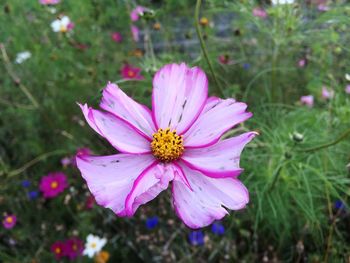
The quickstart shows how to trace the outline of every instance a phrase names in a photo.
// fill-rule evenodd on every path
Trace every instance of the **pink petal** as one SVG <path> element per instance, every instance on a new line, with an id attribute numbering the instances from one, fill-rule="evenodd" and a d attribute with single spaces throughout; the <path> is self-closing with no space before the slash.
<path id="1" fill-rule="evenodd" d="M 169 182 L 173 180 L 179 181 L 183 184 L 188 188 L 191 189 L 187 179 L 183 173 L 183 171 L 181 167 L 175 164 L 164 164 L 155 162 L 142 172 L 135 181 L 133 187 L 128 196 L 125 203 L 126 213 L 127 216 L 133 216 L 140 205 L 144 204 L 152 200 L 157 197 L 159 193 L 168 188 Z"/>
<path id="2" fill-rule="evenodd" d="M 150 141 L 132 125 L 117 117 L 109 113 L 102 112 L 94 109 L 90 108 L 85 104 L 80 106 L 89 125 L 98 133 L 103 137 L 107 139 L 113 146 L 121 152 L 126 153 L 150 153 Z"/>
<path id="3" fill-rule="evenodd" d="M 138 177 L 135 181 L 133 187 L 128 196 L 125 203 L 126 211 L 126 216 L 133 216 L 139 206 L 148 202 L 154 199 L 157 195 L 168 187 L 170 181 L 174 180 L 174 173 L 171 165 L 165 166 L 162 164 L 158 164 L 156 161 L 155 163 L 143 171 Z"/>
<path id="4" fill-rule="evenodd" d="M 77 156 L 76 159 L 77 165 L 91 192 L 94 196 L 98 204 L 111 209 L 120 216 L 125 216 L 125 203 L 127 196 L 130 192 L 137 177 L 142 173 L 144 169 L 151 165 L 154 161 L 153 155 L 119 154 L 118 155 L 104 156 Z"/>
<path id="5" fill-rule="evenodd" d="M 173 204 L 177 214 L 186 225 L 191 228 L 201 228 L 209 225 L 213 223 L 213 221 L 222 219 L 228 213 L 224 207 L 233 210 L 243 209 L 249 201 L 249 194 L 246 188 L 239 180 L 232 178 L 210 178 L 197 171 L 191 169 L 183 165 L 182 167 L 192 187 L 192 191 L 181 182 L 179 181 L 173 181 L 172 194 L 173 192 Z"/>
<path id="6" fill-rule="evenodd" d="M 151 139 L 154 132 L 156 131 L 153 122 L 151 112 L 147 107 L 136 102 L 125 94 L 116 84 L 112 83 L 108 83 L 106 88 L 103 91 L 103 97 L 100 106 L 103 109 L 110 112 L 120 118 L 137 128 L 143 134 Z"/>
<path id="7" fill-rule="evenodd" d="M 184 141 L 186 147 L 201 147 L 209 145 L 216 143 L 225 132 L 230 129 L 234 126 L 244 121 L 252 116 L 251 112 L 246 112 L 247 105 L 244 103 L 236 102 L 232 99 L 228 99 L 224 100 L 216 98 L 209 98 L 203 111 L 199 117 L 191 127 L 184 135 Z"/>
<path id="8" fill-rule="evenodd" d="M 176 129 L 178 134 L 184 133 L 193 123 L 198 117 L 204 106 L 208 92 L 208 81 L 204 72 L 199 67 L 189 68 L 186 64 L 182 63 L 183 64 L 171 64 L 163 66 L 155 75 L 153 81 L 152 108 L 154 116 L 154 120 L 157 128 L 167 128 Z"/>
<path id="9" fill-rule="evenodd" d="M 240 155 L 245 145 L 253 139 L 257 133 L 255 132 L 249 132 L 238 136 L 234 137 L 218 142 L 218 143 L 208 147 L 193 149 L 186 149 L 184 153 L 181 158 L 187 165 L 193 169 L 200 171 L 206 175 L 214 178 L 229 177 L 238 176 L 243 170 L 239 167 Z"/>

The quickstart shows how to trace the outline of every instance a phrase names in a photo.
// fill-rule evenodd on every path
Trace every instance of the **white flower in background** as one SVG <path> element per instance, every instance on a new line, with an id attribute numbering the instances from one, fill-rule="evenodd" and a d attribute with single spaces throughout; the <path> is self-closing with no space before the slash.
<path id="1" fill-rule="evenodd" d="M 348 74 L 345 74 L 345 79 L 348 81 L 350 81 L 350 74 L 346 73 Z"/>
<path id="2" fill-rule="evenodd" d="M 57 11 L 57 9 L 53 7 L 52 7 L 48 8 L 48 9 L 51 14 L 55 14 Z"/>
<path id="3" fill-rule="evenodd" d="M 83 255 L 86 255 L 91 258 L 96 254 L 100 252 L 103 246 L 107 243 L 107 239 L 98 237 L 91 234 L 90 233 L 87 237 L 85 245 L 85 248 L 83 252 Z"/>
<path id="4" fill-rule="evenodd" d="M 51 27 L 54 32 L 62 32 L 64 33 L 73 29 L 74 25 L 70 20 L 68 16 L 63 16 L 62 18 L 55 20 L 51 23 Z"/>
<path id="5" fill-rule="evenodd" d="M 20 64 L 31 57 L 31 53 L 28 51 L 24 51 L 19 53 L 18 53 L 16 57 L 15 62 L 18 64 Z"/>
<path id="6" fill-rule="evenodd" d="M 274 5 L 281 4 L 292 4 L 296 1 L 294 0 L 272 0 L 272 4 Z"/>

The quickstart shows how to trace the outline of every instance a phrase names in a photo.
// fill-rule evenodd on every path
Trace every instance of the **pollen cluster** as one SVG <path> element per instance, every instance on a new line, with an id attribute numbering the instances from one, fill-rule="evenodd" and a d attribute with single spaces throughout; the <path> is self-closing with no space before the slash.
<path id="1" fill-rule="evenodd" d="M 183 137 L 176 134 L 176 130 L 171 131 L 169 127 L 165 129 L 160 129 L 155 133 L 153 135 L 153 139 L 151 143 L 151 148 L 154 156 L 158 159 L 163 162 L 170 162 L 179 158 L 182 154 L 184 150 L 183 141 Z"/>

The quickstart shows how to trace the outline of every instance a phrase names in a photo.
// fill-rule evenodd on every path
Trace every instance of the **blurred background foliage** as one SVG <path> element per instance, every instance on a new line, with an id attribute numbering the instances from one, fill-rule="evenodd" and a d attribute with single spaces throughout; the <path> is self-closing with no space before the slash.
<path id="1" fill-rule="evenodd" d="M 349 35 L 350 21 L 350 3 L 346 1 L 320 1 L 330 7 L 326 12 L 318 9 L 318 1 L 298 1 L 290 5 L 273 5 L 268 1 L 241 0 L 237 1 L 206 0 L 202 5 L 200 17 L 205 19 L 200 24 L 208 54 L 224 96 L 247 102 L 255 117 L 230 132 L 230 136 L 246 130 L 257 130 L 261 135 L 243 152 L 241 165 L 246 170 L 240 177 L 250 191 L 251 201 L 247 209 L 232 213 L 221 223 L 225 228 L 224 235 L 216 236 L 209 227 L 203 230 L 205 243 L 195 247 L 187 237 L 192 232 L 184 226 L 173 212 L 168 191 L 140 210 L 133 219 L 117 218 L 111 211 L 95 206 L 91 211 L 84 208 L 89 193 L 75 166 L 62 167 L 60 160 L 64 157 L 74 155 L 79 148 L 88 147 L 99 156 L 114 153 L 114 149 L 88 128 L 75 102 L 86 102 L 97 107 L 103 86 L 109 81 L 115 82 L 127 93 L 137 100 L 149 106 L 153 75 L 164 63 L 184 61 L 190 65 L 202 67 L 208 74 L 211 94 L 221 95 L 202 53 L 194 25 L 195 1 L 177 0 L 132 1 L 120 0 L 63 0 L 52 8 L 41 5 L 37 1 L 2 0 L 0 18 L 1 63 L 0 68 L 0 214 L 12 213 L 18 216 L 18 225 L 11 230 L 0 229 L 0 262 L 51 262 L 55 259 L 49 248 L 54 241 L 77 235 L 83 240 L 90 232 L 109 238 L 106 248 L 111 255 L 111 262 L 350 262 L 349 185 L 350 140 L 346 136 L 338 143 L 337 138 L 350 129 L 350 95 L 343 90 L 349 83 L 344 74 L 350 73 Z M 61 170 L 68 176 L 70 188 L 53 200 L 27 198 L 29 191 L 38 189 L 40 178 L 49 172 Z M 134 22 L 141 29 L 140 42 L 133 41 L 130 30 L 131 22 L 129 14 L 138 4 L 152 9 L 155 13 Z M 61 14 L 67 15 L 75 24 L 74 30 L 65 34 L 53 32 L 49 24 Z M 143 81 L 124 80 L 119 72 L 126 63 L 142 68 Z M 300 104 L 300 96 L 312 94 L 316 100 L 312 108 Z M 26 50 L 31 53 L 31 57 L 22 63 L 14 63 L 17 54 Z M 158 216 L 160 222 L 155 229 L 149 229 L 145 223 L 151 216 Z M 334 97 L 330 99 L 321 98 L 323 85 L 334 91 Z M 253 16 L 253 8 L 265 8 L 267 18 Z M 111 37 L 112 32 L 120 32 L 123 38 L 121 43 L 114 42 Z M 30 180 L 30 188 L 22 188 L 22 180 Z M 328 148 L 316 149 L 319 145 L 337 142 Z M 91 262 L 86 258 L 78 258 L 77 262 Z"/>

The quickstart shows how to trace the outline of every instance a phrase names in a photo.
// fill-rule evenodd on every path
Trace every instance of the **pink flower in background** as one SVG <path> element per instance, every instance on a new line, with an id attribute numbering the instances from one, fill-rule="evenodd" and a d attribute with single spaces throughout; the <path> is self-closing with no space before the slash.
<path id="1" fill-rule="evenodd" d="M 330 10 L 330 7 L 325 4 L 319 4 L 317 7 L 318 10 L 322 12 L 325 12 Z"/>
<path id="2" fill-rule="evenodd" d="M 94 196 L 90 195 L 86 198 L 85 205 L 85 209 L 89 210 L 92 209 L 95 203 L 95 199 Z"/>
<path id="3" fill-rule="evenodd" d="M 104 111 L 96 110 L 85 105 L 80 105 L 87 122 L 98 134 L 110 142 L 121 154 L 102 156 L 79 155 L 76 159 L 78 168 L 99 205 L 112 209 L 120 217 L 130 217 L 134 215 L 138 207 L 152 200 L 171 184 L 174 208 L 177 214 L 189 228 L 200 228 L 206 226 L 228 214 L 227 209 L 236 210 L 244 208 L 249 201 L 248 189 L 236 178 L 244 170 L 239 166 L 240 155 L 246 144 L 256 136 L 257 132 L 248 132 L 226 139 L 220 137 L 235 126 L 251 117 L 252 113 L 246 112 L 247 105 L 232 99 L 222 99 L 215 97 L 208 97 L 208 81 L 204 72 L 198 67 L 190 68 L 183 63 L 165 65 L 155 75 L 153 80 L 152 111 L 128 97 L 116 84 L 109 83 L 104 90 L 100 106 Z"/>
<path id="4" fill-rule="evenodd" d="M 65 245 L 64 243 L 60 241 L 57 241 L 53 244 L 52 244 L 50 249 L 53 254 L 55 255 L 55 259 L 58 260 L 59 260 L 66 255 L 66 250 Z"/>
<path id="5" fill-rule="evenodd" d="M 123 79 L 136 80 L 141 80 L 145 78 L 140 74 L 141 70 L 141 68 L 130 66 L 132 65 L 126 64 L 122 66 L 121 73 Z"/>
<path id="6" fill-rule="evenodd" d="M 70 165 L 71 163 L 72 165 L 72 158 L 66 157 L 65 157 L 61 159 L 61 163 L 63 167 L 66 167 Z"/>
<path id="7" fill-rule="evenodd" d="M 113 32 L 115 33 L 112 33 L 111 37 L 113 38 L 111 39 L 117 43 L 123 42 L 122 41 L 122 37 L 121 33 L 117 32 Z"/>
<path id="8" fill-rule="evenodd" d="M 327 99 L 332 99 L 334 96 L 334 90 L 332 89 L 328 89 L 327 87 L 323 86 L 322 89 L 322 98 Z"/>
<path id="9" fill-rule="evenodd" d="M 59 3 L 61 1 L 59 0 L 40 0 L 40 2 L 39 0 L 40 4 L 47 5 L 54 5 Z"/>
<path id="10" fill-rule="evenodd" d="M 81 147 L 83 148 L 79 148 L 76 153 L 76 155 L 91 155 L 92 153 L 91 149 L 90 149 L 87 147 Z"/>
<path id="11" fill-rule="evenodd" d="M 220 55 L 218 58 L 219 63 L 224 64 L 224 65 L 229 64 L 230 60 L 229 61 L 229 56 L 225 54 L 226 55 Z"/>
<path id="12" fill-rule="evenodd" d="M 306 66 L 307 62 L 307 60 L 305 59 L 300 59 L 298 62 L 298 67 L 302 68 Z"/>
<path id="13" fill-rule="evenodd" d="M 138 19 L 139 21 L 139 16 L 142 15 L 145 10 L 146 10 L 148 9 L 142 6 L 138 6 L 132 10 L 130 14 L 130 17 L 133 22 L 137 21 Z"/>
<path id="14" fill-rule="evenodd" d="M 71 261 L 79 256 L 81 256 L 84 249 L 83 241 L 76 237 L 73 237 L 67 240 L 66 241 L 64 245 L 65 245 L 65 254 Z"/>
<path id="15" fill-rule="evenodd" d="M 267 12 L 263 9 L 259 7 L 255 8 L 254 7 L 252 14 L 253 12 L 253 16 L 259 17 L 262 18 L 266 18 L 267 16 Z"/>
<path id="16" fill-rule="evenodd" d="M 17 217 L 14 215 L 6 215 L 3 219 L 2 223 L 4 227 L 4 228 L 9 229 L 11 229 L 16 225 L 17 221 Z"/>
<path id="17" fill-rule="evenodd" d="M 132 25 L 131 27 L 131 31 L 132 35 L 134 41 L 137 42 L 139 41 L 139 30 L 137 26 Z"/>
<path id="18" fill-rule="evenodd" d="M 41 192 L 43 193 L 44 198 L 51 198 L 55 197 L 65 190 L 68 186 L 67 179 L 65 174 L 61 172 L 53 172 L 48 174 L 48 175 L 41 178 L 40 185 L 39 187 Z"/>
<path id="19" fill-rule="evenodd" d="M 306 95 L 308 96 L 303 96 L 300 98 L 300 102 L 305 105 L 311 108 L 312 106 L 313 108 L 314 102 L 314 97 L 311 95 Z"/>
<path id="20" fill-rule="evenodd" d="M 345 92 L 348 94 L 350 94 L 350 85 L 347 85 L 345 89 Z"/>

